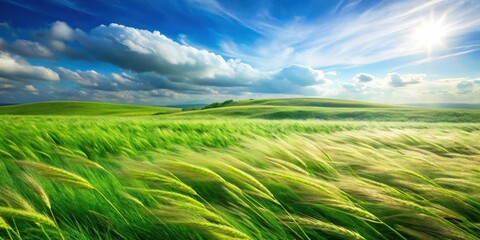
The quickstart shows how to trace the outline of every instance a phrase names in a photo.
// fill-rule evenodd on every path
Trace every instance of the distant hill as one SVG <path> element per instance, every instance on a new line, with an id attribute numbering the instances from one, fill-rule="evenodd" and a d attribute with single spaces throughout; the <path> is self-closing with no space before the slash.
<path id="1" fill-rule="evenodd" d="M 280 106 L 301 106 L 320 107 L 343 108 L 379 108 L 392 107 L 392 105 L 389 105 L 373 103 L 357 101 L 347 100 L 334 99 L 322 98 L 275 98 L 271 99 L 258 99 L 246 100 L 234 101 L 227 106 L 238 106 L 257 105 Z"/>
<path id="2" fill-rule="evenodd" d="M 480 104 L 476 104 L 460 103 L 413 103 L 409 104 L 405 104 L 403 105 L 410 106 L 422 107 L 437 108 L 448 108 L 467 109 L 480 109 Z"/>
<path id="3" fill-rule="evenodd" d="M 118 104 L 94 102 L 61 101 L 63 102 L 43 102 L 5 106 L 0 106 L 0 114 L 23 115 L 68 115 L 91 116 L 107 115 L 118 116 L 137 116 L 156 115 L 176 112 L 181 110 L 180 109 L 164 107 L 146 106 L 122 104 Z"/>
<path id="4" fill-rule="evenodd" d="M 177 108 L 201 108 L 209 104 L 177 104 L 175 105 L 167 105 L 164 107 Z"/>
<path id="5" fill-rule="evenodd" d="M 183 117 L 204 116 L 209 116 L 213 117 L 217 116 L 255 118 L 272 119 L 311 119 L 334 120 L 388 121 L 397 121 L 401 122 L 408 121 L 431 122 L 480 122 L 480 111 L 468 109 L 448 109 L 430 108 L 412 107 L 396 105 L 389 105 L 346 100 L 315 98 L 285 98 L 283 99 L 268 99 L 229 101 L 207 105 L 205 109 L 199 110 L 187 111 L 171 114 L 169 116 Z"/>

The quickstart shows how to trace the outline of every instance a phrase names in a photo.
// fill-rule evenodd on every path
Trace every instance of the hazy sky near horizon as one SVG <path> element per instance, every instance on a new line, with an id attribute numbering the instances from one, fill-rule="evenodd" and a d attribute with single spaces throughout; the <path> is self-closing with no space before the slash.
<path id="1" fill-rule="evenodd" d="M 288 1 L 259 0 L 245 1 L 181 0 L 162 1 L 146 0 L 94 0 L 90 1 L 70 0 L 0 0 L 0 103 L 16 103 L 52 100 L 83 100 L 162 105 L 270 97 L 322 97 L 370 101 L 384 103 L 480 103 L 480 0 L 468 0 L 394 1 L 390 0 Z"/>

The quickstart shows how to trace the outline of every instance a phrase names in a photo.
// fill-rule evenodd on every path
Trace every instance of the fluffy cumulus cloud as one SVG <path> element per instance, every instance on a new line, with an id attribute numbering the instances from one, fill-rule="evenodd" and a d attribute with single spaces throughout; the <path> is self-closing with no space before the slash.
<path id="1" fill-rule="evenodd" d="M 463 80 L 457 83 L 456 85 L 457 93 L 460 94 L 466 94 L 474 92 L 480 92 L 480 79 L 472 79 L 468 80 Z"/>
<path id="2" fill-rule="evenodd" d="M 17 54 L 27 57 L 41 58 L 45 58 L 49 59 L 53 57 L 53 55 L 51 51 L 40 43 L 27 40 L 15 40 L 11 46 L 11 51 L 15 52 Z"/>
<path id="3" fill-rule="evenodd" d="M 409 89 L 413 86 L 418 85 L 425 82 L 426 74 L 401 74 L 395 72 L 389 73 L 383 78 L 376 77 L 370 74 L 366 73 L 358 73 L 352 78 L 352 82 L 342 84 L 343 89 L 342 96 L 347 96 L 350 98 L 360 98 L 364 100 L 373 100 L 378 97 L 382 95 L 389 95 L 393 97 L 391 94 L 397 89 L 404 88 Z"/>
<path id="4" fill-rule="evenodd" d="M 161 78 L 159 75 L 157 81 L 158 85 L 152 84 L 147 77 L 143 78 L 138 76 L 138 74 L 130 75 L 126 73 L 117 73 L 105 74 L 99 73 L 94 70 L 77 70 L 73 71 L 62 67 L 58 67 L 57 70 L 61 78 L 61 79 L 75 82 L 81 86 L 88 89 L 94 89 L 106 91 L 118 91 L 127 90 L 138 91 L 151 90 L 161 88 L 168 88 L 168 86 L 161 86 Z M 164 77 L 164 81 L 168 81 Z"/>
<path id="5" fill-rule="evenodd" d="M 365 73 L 358 73 L 352 78 L 353 82 L 351 83 L 346 83 L 342 86 L 346 89 L 351 91 L 360 92 L 370 89 L 387 89 L 391 87 L 405 87 L 409 85 L 413 85 L 418 84 L 424 81 L 426 77 L 426 74 L 401 74 L 395 72 L 389 73 L 383 78 L 377 78 L 371 74 Z"/>
<path id="6" fill-rule="evenodd" d="M 291 65 L 285 68 L 284 68 L 276 74 L 274 76 L 275 79 L 286 80 L 294 84 L 301 86 L 308 86 L 325 83 L 326 79 L 322 71 L 313 69 L 310 67 L 299 65 Z"/>
<path id="7" fill-rule="evenodd" d="M 52 70 L 48 68 L 40 66 L 34 66 L 30 64 L 22 58 L 0 50 L 0 102 L 15 102 L 32 101 L 32 95 L 39 95 L 39 90 L 33 85 L 39 81 L 54 82 L 60 79 L 58 74 Z"/>
<path id="8" fill-rule="evenodd" d="M 247 92 L 268 93 L 279 94 L 283 93 L 286 94 L 317 95 L 319 86 L 328 82 L 323 71 L 314 69 L 310 67 L 299 65 L 291 65 L 275 72 L 271 72 L 264 78 L 251 84 L 248 88 Z"/>
<path id="9" fill-rule="evenodd" d="M 102 25 L 92 30 L 86 39 L 85 45 L 90 51 L 96 59 L 114 64 L 116 66 L 136 72 L 154 72 L 160 74 L 176 81 L 190 82 L 201 85 L 218 86 L 239 86 L 246 85 L 257 79 L 262 77 L 260 72 L 251 66 L 236 59 L 232 59 L 226 60 L 221 56 L 208 51 L 181 44 L 174 41 L 163 35 L 157 31 L 150 32 L 150 31 L 133 28 L 117 24 L 111 24 L 107 26 Z"/>
<path id="10" fill-rule="evenodd" d="M 367 73 L 358 73 L 360 74 L 356 74 L 353 79 L 355 82 L 364 83 L 373 81 L 376 78 L 372 75 Z"/>
<path id="11" fill-rule="evenodd" d="M 355 76 L 350 83 L 343 83 L 342 88 L 335 97 L 342 98 L 347 98 L 368 101 L 391 103 L 423 103 L 427 102 L 436 103 L 452 102 L 461 103 L 478 103 L 480 100 L 480 79 L 476 78 L 471 79 L 465 78 L 426 79 L 426 74 L 408 74 L 390 73 L 382 78 L 375 77 L 374 80 L 367 82 L 361 82 Z"/>
<path id="12" fill-rule="evenodd" d="M 54 55 L 49 49 L 40 43 L 28 40 L 20 39 L 15 40 L 13 43 L 9 43 L 4 40 L 0 38 L 0 50 L 7 51 L 19 55 L 26 57 L 52 59 Z"/>
<path id="13" fill-rule="evenodd" d="M 38 89 L 36 88 L 32 85 L 25 85 L 24 90 L 29 92 L 36 93 L 34 94 L 38 93 Z"/>
<path id="14" fill-rule="evenodd" d="M 79 70 L 73 71 L 62 67 L 58 67 L 57 71 L 62 79 L 66 80 L 70 80 L 75 82 L 85 87 L 93 87 L 91 88 L 99 87 L 102 85 L 108 84 L 113 86 L 113 80 L 111 83 L 110 79 L 103 75 L 98 73 L 94 70 L 89 70 L 83 71 Z"/>
<path id="15" fill-rule="evenodd" d="M 75 30 L 72 29 L 67 23 L 59 21 L 57 21 L 53 23 L 51 29 L 51 37 L 55 38 L 53 39 L 68 40 L 73 40 L 75 37 Z"/>
<path id="16" fill-rule="evenodd" d="M 352 82 L 349 82 L 342 84 L 343 90 L 345 90 L 348 95 L 351 96 L 358 95 L 358 94 L 362 95 L 371 94 L 373 89 L 386 86 L 385 85 L 384 80 L 367 73 L 358 73 L 352 78 Z"/>
<path id="17" fill-rule="evenodd" d="M 50 81 L 59 80 L 59 75 L 51 69 L 45 67 L 39 66 L 35 66 L 31 65 L 20 57 L 11 54 L 6 52 L 0 51 L 0 78 L 12 81 L 24 81 L 45 80 Z"/>
<path id="18" fill-rule="evenodd" d="M 101 74 L 93 70 L 71 70 L 60 67 L 56 70 L 62 79 L 73 81 L 85 88 L 107 91 L 136 91 L 169 90 L 181 93 L 201 94 L 210 93 L 234 93 L 238 94 L 247 92 L 270 93 L 308 93 L 315 96 L 312 86 L 317 86 L 328 81 L 322 71 L 307 66 L 297 65 L 291 65 L 273 72 L 263 72 L 237 59 L 226 59 L 221 56 L 211 52 L 173 41 L 159 32 L 143 30 L 116 24 L 102 25 L 88 32 L 70 28 L 66 23 L 56 22 L 46 35 L 50 37 L 50 46 L 67 57 L 108 62 L 128 72 L 119 73 Z M 76 52 L 83 52 L 83 56 L 72 54 Z M 331 71 L 330 75 L 337 74 Z"/>
<path id="19" fill-rule="evenodd" d="M 174 82 L 165 77 L 153 72 L 141 73 L 125 73 L 127 72 L 105 74 L 99 73 L 94 70 L 77 70 L 73 71 L 62 67 L 56 68 L 62 80 L 72 81 L 87 89 L 92 89 L 110 92 L 119 91 L 152 91 L 159 92 L 172 91 L 180 93 L 199 94 L 207 94 L 212 93 L 212 87 L 194 85 L 182 82 Z M 152 94 L 155 96 L 159 96 L 159 94 Z"/>
<path id="20" fill-rule="evenodd" d="M 394 72 L 395 73 L 389 73 L 385 78 L 391 86 L 396 87 L 403 87 L 408 85 L 417 84 L 425 80 L 426 75 L 424 74 L 406 74 L 402 75 Z"/>

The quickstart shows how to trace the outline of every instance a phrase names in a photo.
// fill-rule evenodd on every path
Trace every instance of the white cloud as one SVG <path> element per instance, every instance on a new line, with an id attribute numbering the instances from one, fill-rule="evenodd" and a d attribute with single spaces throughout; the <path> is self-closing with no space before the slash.
<path id="1" fill-rule="evenodd" d="M 137 73 L 133 72 L 129 74 L 124 72 L 120 73 L 101 74 L 93 70 L 77 70 L 73 71 L 62 67 L 58 67 L 57 70 L 62 80 L 71 81 L 75 82 L 85 88 L 106 91 L 138 91 L 167 90 L 183 93 L 198 94 L 207 94 L 211 92 L 211 88 L 207 86 L 200 86 L 193 84 L 182 82 L 172 82 L 167 78 L 153 72 L 143 73 Z"/>
<path id="2" fill-rule="evenodd" d="M 51 29 L 51 36 L 56 39 L 65 40 L 73 40 L 75 36 L 75 31 L 69 26 L 65 22 L 57 21 L 53 23 Z"/>
<path id="3" fill-rule="evenodd" d="M 354 79 L 349 83 L 342 84 L 343 89 L 331 97 L 344 98 L 368 101 L 390 103 L 480 103 L 480 79 L 476 78 L 472 79 L 464 78 L 438 79 L 426 79 L 426 74 L 409 74 L 389 73 L 383 78 L 376 78 L 372 81 L 365 83 L 359 82 Z"/>
<path id="4" fill-rule="evenodd" d="M 30 92 L 34 93 L 38 93 L 38 89 L 36 88 L 32 85 L 26 85 L 24 88 L 24 90 Z"/>
<path id="5" fill-rule="evenodd" d="M 354 76 L 353 80 L 357 82 L 364 83 L 369 82 L 374 80 L 376 78 L 372 75 L 367 73 L 359 73 Z"/>
<path id="6" fill-rule="evenodd" d="M 39 66 L 34 66 L 25 61 L 19 57 L 14 56 L 6 52 L 0 51 L 0 78 L 8 79 L 12 81 L 20 81 L 43 80 L 52 81 L 59 80 L 59 75 L 51 69 L 45 67 Z"/>
<path id="7" fill-rule="evenodd" d="M 291 65 L 289 66 L 274 72 L 270 72 L 267 77 L 255 82 L 244 91 L 249 92 L 264 93 L 283 94 L 293 94 L 314 96 L 318 96 L 320 88 L 319 86 L 329 82 L 323 71 L 314 69 L 310 67 L 299 65 Z"/>
<path id="8" fill-rule="evenodd" d="M 386 79 L 378 78 L 368 73 L 359 73 L 354 75 L 351 82 L 344 83 L 341 85 L 344 91 L 340 91 L 347 94 L 351 98 L 355 98 L 351 96 L 361 96 L 372 95 L 380 89 L 386 89 L 390 87 L 386 83 Z"/>
<path id="9" fill-rule="evenodd" d="M 77 70 L 73 71 L 62 67 L 56 68 L 62 80 L 71 81 L 75 82 L 85 88 L 106 91 L 151 91 L 163 93 L 167 91 L 186 94 L 233 94 L 238 95 L 250 92 L 278 94 L 303 94 L 315 96 L 322 90 L 320 86 L 328 82 L 322 71 L 313 69 L 305 66 L 293 65 L 274 72 L 264 73 L 265 77 L 245 86 L 207 86 L 184 82 L 174 82 L 163 76 L 153 72 L 147 73 L 138 73 L 132 72 L 128 74 L 124 72 L 120 73 L 101 74 L 93 70 Z"/>
<path id="10" fill-rule="evenodd" d="M 40 58 L 50 59 L 53 58 L 53 53 L 47 48 L 41 44 L 37 42 L 22 39 L 18 39 L 11 43 L 6 42 L 4 39 L 0 38 L 0 50 L 16 54 L 27 57 Z"/>
<path id="11" fill-rule="evenodd" d="M 132 82 L 133 81 L 128 78 L 131 78 L 128 74 L 124 73 L 121 74 L 123 75 L 120 75 L 116 73 L 112 73 L 111 76 L 114 80 L 118 82 L 123 84 L 127 84 Z"/>
<path id="12" fill-rule="evenodd" d="M 397 73 L 393 72 L 395 73 L 388 73 L 385 79 L 391 86 L 396 87 L 402 87 L 413 84 L 417 84 L 425 80 L 426 75 L 424 74 L 407 74 L 401 75 Z"/>
<path id="13" fill-rule="evenodd" d="M 480 92 L 480 79 L 472 79 L 468 80 L 465 80 L 461 81 L 456 84 L 457 92 L 459 94 L 466 94 L 474 92 Z"/>
<path id="14" fill-rule="evenodd" d="M 58 67 L 57 70 L 61 78 L 64 79 L 72 80 L 78 83 L 83 86 L 88 87 L 98 87 L 100 83 L 104 82 L 107 83 L 109 82 L 107 78 L 93 70 L 89 70 L 83 71 L 80 70 L 72 71 L 68 69 L 62 67 Z"/>
<path id="15" fill-rule="evenodd" d="M 299 65 L 294 64 L 284 68 L 274 75 L 274 78 L 282 80 L 287 80 L 294 84 L 302 86 L 307 86 L 325 83 L 326 79 L 322 71 L 313 69 L 310 67 Z"/>
<path id="16" fill-rule="evenodd" d="M 20 40 L 15 40 L 11 46 L 10 47 L 10 51 L 15 53 L 26 57 L 43 58 L 53 58 L 53 55 L 51 51 L 40 43 L 27 40 L 19 39 Z"/>
<path id="17" fill-rule="evenodd" d="M 157 31 L 150 32 L 150 31 L 133 28 L 117 24 L 111 24 L 108 26 L 102 25 L 92 30 L 89 35 L 87 47 L 90 48 L 92 54 L 98 59 L 104 61 L 109 62 L 122 68 L 131 70 L 137 72 L 155 72 L 175 80 L 194 83 L 201 85 L 221 86 L 226 85 L 230 86 L 235 85 L 246 85 L 250 83 L 254 80 L 261 77 L 261 73 L 248 64 L 243 63 L 237 59 L 232 59 L 226 60 L 221 56 L 206 50 L 196 48 L 178 43 L 168 38 Z"/>
<path id="18" fill-rule="evenodd" d="M 142 91 L 160 89 L 167 89 L 179 92 L 215 93 L 230 92 L 239 94 L 243 92 L 294 93 L 302 93 L 307 92 L 312 95 L 316 95 L 313 86 L 325 83 L 327 80 L 323 71 L 306 66 L 294 64 L 275 71 L 260 71 L 247 64 L 243 63 L 238 59 L 225 59 L 221 56 L 211 52 L 182 44 L 174 41 L 156 31 L 152 32 L 116 24 L 111 24 L 107 26 L 102 25 L 85 34 L 78 34 L 78 40 L 85 48 L 83 52 L 93 55 L 95 59 L 113 64 L 132 73 L 131 75 L 114 73 L 105 75 L 90 71 L 73 71 L 62 68 L 57 69 L 64 79 L 72 80 L 83 86 L 108 91 L 133 90 Z M 337 73 L 330 71 L 329 76 Z"/>
<path id="19" fill-rule="evenodd" d="M 377 99 L 392 97 L 387 101 L 395 101 L 393 93 L 404 91 L 404 92 L 417 91 L 417 93 L 422 91 L 413 90 L 415 85 L 418 85 L 425 82 L 426 74 L 400 74 L 395 72 L 393 73 L 388 73 L 384 78 L 379 78 L 367 73 L 361 73 L 357 74 L 352 78 L 352 82 L 342 84 L 343 91 L 340 91 L 340 97 L 347 97 L 351 99 L 355 99 L 371 101 L 380 101 Z M 406 89 L 404 90 L 397 90 L 399 89 Z M 422 88 L 423 90 L 427 90 Z"/>

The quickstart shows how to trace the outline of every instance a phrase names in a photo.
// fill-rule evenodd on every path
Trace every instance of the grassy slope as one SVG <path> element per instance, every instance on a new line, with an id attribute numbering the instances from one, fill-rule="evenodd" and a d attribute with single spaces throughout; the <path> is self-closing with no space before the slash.
<path id="1" fill-rule="evenodd" d="M 228 106 L 240 106 L 257 105 L 280 106 L 301 106 L 324 107 L 329 107 L 344 108 L 342 107 L 351 108 L 373 108 L 392 107 L 392 105 L 389 105 L 373 103 L 357 101 L 336 99 L 320 98 L 273 98 L 269 99 L 263 99 L 247 100 L 235 101 Z"/>
<path id="2" fill-rule="evenodd" d="M 21 115 L 72 115 L 95 116 L 101 115 L 130 116 L 140 116 L 160 114 L 170 113 L 179 111 L 179 109 L 163 107 L 133 105 L 92 102 L 70 102 L 67 101 L 63 102 L 43 102 L 0 107 L 0 114 Z"/>
<path id="3" fill-rule="evenodd" d="M 223 107 L 192 111 L 181 112 L 173 115 L 180 117 L 203 116 L 216 116 L 241 117 L 271 119 L 312 119 L 335 120 L 353 120 L 376 121 L 409 121 L 432 122 L 480 122 L 480 110 L 452 109 L 435 109 L 386 105 L 353 101 L 329 99 L 300 98 L 298 99 L 266 99 L 237 101 L 227 106 Z"/>

